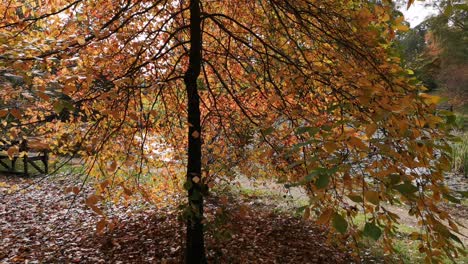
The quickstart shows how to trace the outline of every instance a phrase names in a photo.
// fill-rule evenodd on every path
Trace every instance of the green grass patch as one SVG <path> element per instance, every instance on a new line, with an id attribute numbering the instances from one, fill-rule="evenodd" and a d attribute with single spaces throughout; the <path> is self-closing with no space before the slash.
<path id="1" fill-rule="evenodd" d="M 18 158 L 16 161 L 15 165 L 15 169 L 14 171 L 10 171 L 2 165 L 0 165 L 0 172 L 9 173 L 13 172 L 14 173 L 24 173 L 24 165 L 23 158 Z M 28 174 L 30 175 L 34 175 L 41 174 L 37 169 L 30 164 L 28 162 Z M 13 161 L 7 158 L 6 159 L 2 159 L 3 162 L 11 168 Z M 34 161 L 35 164 L 42 170 L 44 170 L 44 166 L 42 162 L 43 161 Z"/>
<path id="2" fill-rule="evenodd" d="M 468 175 L 468 132 L 465 132 L 459 136 L 460 140 L 460 141 L 452 143 L 452 148 L 451 157 L 452 159 L 452 170 L 456 173 L 460 173 L 464 175 L 466 178 Z"/>

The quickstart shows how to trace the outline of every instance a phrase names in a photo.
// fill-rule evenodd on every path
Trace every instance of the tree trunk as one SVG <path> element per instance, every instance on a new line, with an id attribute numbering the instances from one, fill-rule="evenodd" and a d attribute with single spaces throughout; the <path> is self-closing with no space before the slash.
<path id="1" fill-rule="evenodd" d="M 201 67 L 201 54 L 202 50 L 201 31 L 200 0 L 190 0 L 190 44 L 189 65 L 184 77 L 188 101 L 188 152 L 187 175 L 186 179 L 188 188 L 187 229 L 185 262 L 197 264 L 206 262 L 202 218 L 203 220 L 203 198 L 201 176 L 201 132 L 199 98 L 197 86 L 197 79 L 200 73 Z"/>

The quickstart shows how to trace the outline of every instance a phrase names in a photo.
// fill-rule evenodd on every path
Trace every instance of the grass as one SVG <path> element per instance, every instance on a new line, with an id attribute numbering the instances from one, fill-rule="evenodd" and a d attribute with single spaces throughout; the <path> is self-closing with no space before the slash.
<path id="1" fill-rule="evenodd" d="M 379 244 L 370 239 L 363 240 L 362 246 L 362 250 L 369 253 L 369 258 L 373 259 L 374 262 L 393 263 L 418 264 L 425 264 L 425 254 L 418 251 L 419 241 L 410 239 L 410 233 L 419 231 L 418 229 L 404 224 L 397 224 L 398 230 L 394 243 L 394 247 L 396 254 L 390 255 L 385 254 Z M 355 223 L 359 226 L 364 226 L 365 222 L 365 218 L 364 214 L 358 214 L 355 218 Z M 460 256 L 456 263 L 468 263 L 468 256 Z M 444 258 L 442 263 L 446 264 L 453 263 L 450 259 Z"/>
<path id="2" fill-rule="evenodd" d="M 24 171 L 24 167 L 23 160 L 22 158 L 18 158 L 16 162 L 15 167 L 16 168 L 14 172 L 19 173 L 23 173 Z M 28 164 L 28 171 L 29 175 L 35 175 L 40 173 L 37 169 L 32 166 L 33 165 Z M 2 159 L 2 161 L 8 165 L 10 168 L 12 164 L 12 160 L 8 159 Z M 35 161 L 35 164 L 43 170 L 44 168 L 44 166 L 42 162 L 40 161 Z M 1 165 L 0 166 L 0 172 L 3 172 L 7 173 L 9 172 L 6 168 Z"/>
<path id="3" fill-rule="evenodd" d="M 466 178 L 468 175 L 468 132 L 464 132 L 464 133 L 460 135 L 460 141 L 452 143 L 452 170 L 457 173 L 462 173 Z"/>
<path id="4" fill-rule="evenodd" d="M 418 251 L 419 241 L 411 240 L 410 234 L 419 230 L 417 228 L 404 224 L 397 224 L 398 230 L 394 244 L 395 254 L 390 255 L 385 253 L 379 243 L 377 243 L 370 239 L 364 239 L 361 244 L 361 249 L 364 253 L 363 263 L 390 263 L 423 264 L 425 259 L 425 254 Z M 231 188 L 231 190 L 239 195 L 250 198 L 257 198 L 269 201 L 279 205 L 281 204 L 285 204 L 285 198 L 276 192 L 263 189 L 254 189 L 242 187 Z M 366 217 L 360 212 L 353 221 L 360 227 L 364 227 Z M 292 200 L 292 208 L 298 208 L 308 204 L 307 200 Z M 458 258 L 455 263 L 468 263 L 468 256 Z M 287 209 L 280 207 L 275 208 L 284 213 L 291 213 L 291 208 Z M 442 263 L 454 263 L 446 257 Z M 295 213 L 296 217 L 301 217 L 303 213 Z"/>

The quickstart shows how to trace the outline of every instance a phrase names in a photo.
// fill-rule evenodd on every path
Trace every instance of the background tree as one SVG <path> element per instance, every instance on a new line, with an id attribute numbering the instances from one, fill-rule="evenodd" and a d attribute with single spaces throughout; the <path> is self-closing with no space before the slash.
<path id="1" fill-rule="evenodd" d="M 457 110 L 464 111 L 467 94 L 466 90 L 467 84 L 466 74 L 467 48 L 466 24 L 467 18 L 467 5 L 464 3 L 453 3 L 450 1 L 439 1 L 440 11 L 438 15 L 429 18 L 419 25 L 405 34 L 400 42 L 403 50 L 403 57 L 409 67 L 415 69 L 416 76 L 431 90 L 437 90 L 445 96 L 449 98 L 450 104 L 454 105 Z"/>

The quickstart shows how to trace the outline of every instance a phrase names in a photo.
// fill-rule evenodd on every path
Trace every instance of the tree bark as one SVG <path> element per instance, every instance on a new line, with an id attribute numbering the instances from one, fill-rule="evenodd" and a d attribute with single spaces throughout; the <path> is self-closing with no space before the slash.
<path id="1" fill-rule="evenodd" d="M 203 221 L 203 198 L 201 176 L 201 132 L 199 98 L 197 84 L 197 79 L 200 74 L 202 54 L 200 0 L 190 0 L 190 42 L 189 65 L 184 77 L 188 102 L 188 153 L 187 174 L 186 179 L 188 188 L 187 229 L 186 242 L 185 263 L 192 263 L 197 264 L 202 263 L 206 263 L 203 228 L 202 219 Z M 193 179 L 197 176 L 197 180 Z"/>

